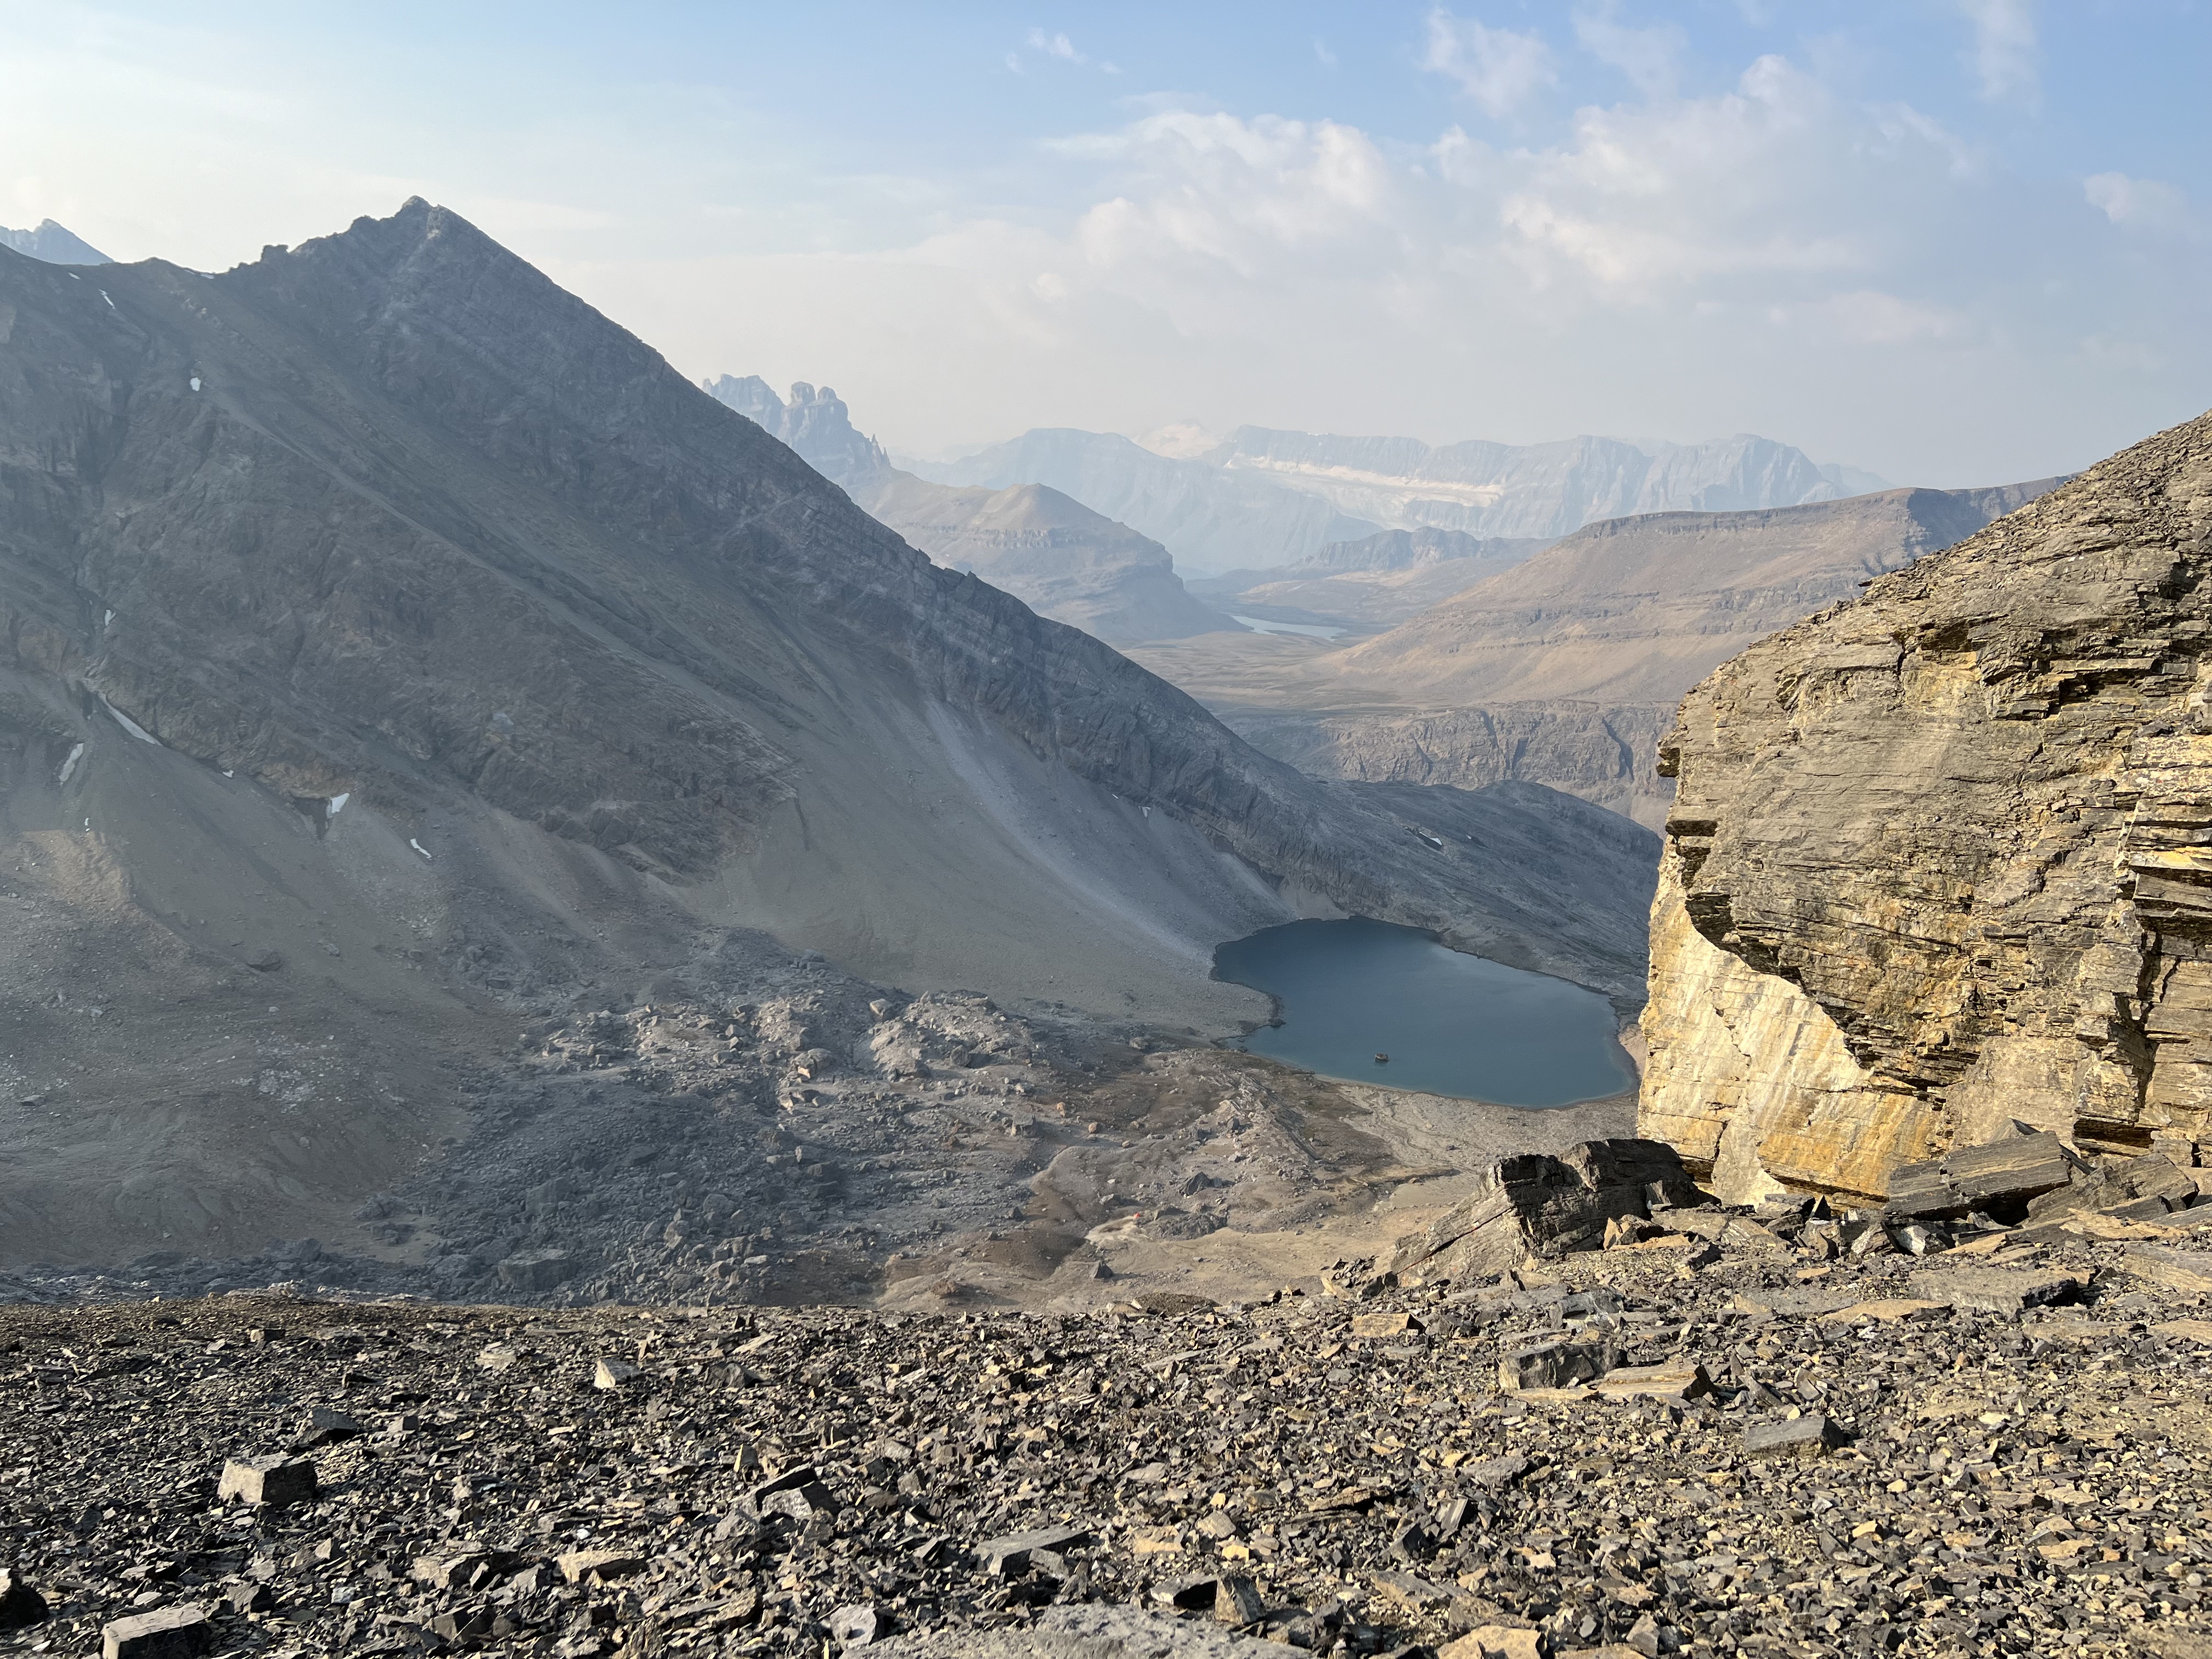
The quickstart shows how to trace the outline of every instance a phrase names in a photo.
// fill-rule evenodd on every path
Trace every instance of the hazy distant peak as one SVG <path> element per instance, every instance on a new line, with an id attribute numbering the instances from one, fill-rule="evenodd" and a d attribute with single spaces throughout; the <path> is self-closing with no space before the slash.
<path id="1" fill-rule="evenodd" d="M 1822 477 L 1836 487 L 1841 495 L 1847 496 L 1880 492 L 1894 487 L 1890 481 L 1868 470 L 1842 464 L 1823 464 L 1817 468 Z"/>
<path id="2" fill-rule="evenodd" d="M 1200 456 L 1221 446 L 1223 438 L 1193 420 L 1169 424 L 1139 435 L 1133 441 L 1140 447 L 1158 455 L 1176 460 Z"/>
<path id="3" fill-rule="evenodd" d="M 891 464 L 882 446 L 852 427 L 848 407 L 831 387 L 794 381 L 787 401 L 779 398 L 764 380 L 757 375 L 738 377 L 724 374 L 699 383 L 708 394 L 770 432 L 824 476 L 851 490 L 870 484 L 890 470 Z"/>
<path id="4" fill-rule="evenodd" d="M 112 263 L 109 257 L 97 250 L 50 217 L 31 229 L 14 229 L 0 226 L 0 244 L 26 256 L 48 263 L 66 265 L 94 265 Z"/>
<path id="5" fill-rule="evenodd" d="M 726 374 L 701 382 L 702 388 L 712 397 L 773 433 L 779 429 L 784 409 L 783 402 L 763 379 L 756 375 L 735 377 Z"/>
<path id="6" fill-rule="evenodd" d="M 1328 544 L 1361 541 L 1383 530 L 1451 529 L 1481 541 L 1553 540 L 1595 520 L 1658 512 L 1750 510 L 1836 499 L 1870 476 L 1850 469 L 1822 469 L 1796 447 L 1748 433 L 1696 445 L 1653 444 L 1649 449 L 1617 439 L 1588 434 L 1525 446 L 1479 439 L 1434 446 L 1415 437 L 1310 433 L 1246 425 L 1193 453 L 1170 449 L 1197 442 L 1195 427 L 1168 428 L 1135 441 L 1121 435 L 1042 428 L 957 461 L 915 465 L 919 475 L 945 483 L 1001 489 L 1025 482 L 1047 484 L 1167 545 L 1181 567 L 1197 572 L 1280 568 L 1316 556 Z"/>

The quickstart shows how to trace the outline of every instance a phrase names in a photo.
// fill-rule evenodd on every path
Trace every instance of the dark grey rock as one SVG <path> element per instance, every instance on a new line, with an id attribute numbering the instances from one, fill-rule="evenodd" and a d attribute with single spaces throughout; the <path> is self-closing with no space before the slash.
<path id="1" fill-rule="evenodd" d="M 1609 1344 L 1559 1337 L 1516 1351 L 1500 1359 L 1498 1366 L 1500 1387 L 1516 1391 L 1538 1389 L 1558 1389 L 1596 1381 L 1620 1363 L 1620 1351 Z"/>

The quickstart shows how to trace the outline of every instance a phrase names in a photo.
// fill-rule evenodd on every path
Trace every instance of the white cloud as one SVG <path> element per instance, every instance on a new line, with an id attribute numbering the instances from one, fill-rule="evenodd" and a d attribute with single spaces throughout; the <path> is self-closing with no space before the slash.
<path id="1" fill-rule="evenodd" d="M 1752 64 L 1732 93 L 1705 99 L 1579 111 L 1571 144 L 1522 157 L 1517 185 L 1504 195 L 1498 215 L 1526 268 L 1540 278 L 1577 272 L 1613 291 L 1649 301 L 1657 290 L 1718 276 L 1833 274 L 1861 271 L 1875 257 L 1863 225 L 1836 199 L 1833 174 L 1876 129 L 1783 58 L 1769 56 Z M 1828 191 L 1808 196 L 1807 185 L 1825 174 Z"/>
<path id="2" fill-rule="evenodd" d="M 1808 324 L 1847 343 L 1874 345 L 1903 345 L 1954 339 L 1966 327 L 1965 319 L 1947 307 L 1912 301 L 1875 289 L 1865 289 L 1832 295 L 1814 306 L 1780 319 L 1794 325 Z"/>
<path id="3" fill-rule="evenodd" d="M 1068 34 L 1063 31 L 1048 34 L 1042 28 L 1033 28 L 1029 32 L 1028 43 L 1031 48 L 1047 56 L 1077 64 L 1087 62 L 1087 58 L 1075 48 Z"/>
<path id="4" fill-rule="evenodd" d="M 1617 2 L 1592 9 L 1577 9 L 1573 20 L 1578 45 L 1600 61 L 1622 72 L 1648 98 L 1670 97 L 1676 89 L 1679 61 L 1687 45 L 1687 36 L 1680 25 L 1670 23 L 1638 27 L 1620 22 Z"/>
<path id="5" fill-rule="evenodd" d="M 1973 44 L 1967 59 L 1978 79 L 1982 97 L 1991 101 L 2015 99 L 2033 104 L 2040 94 L 2037 52 L 2039 35 L 2032 0 L 1960 0 L 1960 6 L 1973 27 Z"/>
<path id="6" fill-rule="evenodd" d="M 2185 195 L 2176 187 L 2157 180 L 2132 178 L 2118 171 L 2092 175 L 2084 181 L 2084 198 L 2117 227 L 2159 234 L 2196 236 L 2201 230 Z"/>
<path id="7" fill-rule="evenodd" d="M 1549 49 L 1539 36 L 1488 27 L 1479 22 L 1458 19 L 1439 6 L 1429 15 L 1427 48 L 1422 67 L 1449 76 L 1493 119 L 1514 113 L 1557 79 Z"/>
<path id="8" fill-rule="evenodd" d="M 1452 89 L 1468 88 L 1464 127 L 1391 129 L 1148 101 L 1073 139 L 1008 149 L 986 180 L 889 156 L 878 172 L 838 171 L 792 137 L 717 104 L 702 121 L 660 86 L 540 125 L 542 104 L 477 119 L 532 142 L 461 143 L 392 112 L 383 79 L 329 122 L 293 119 L 331 93 L 265 31 L 181 50 L 173 32 L 138 27 L 101 56 L 17 46 L 0 55 L 0 221 L 55 216 L 112 252 L 218 267 L 270 241 L 298 242 L 419 192 L 448 203 L 696 374 L 743 371 L 838 386 L 867 428 L 917 451 L 1054 423 L 1145 432 L 1172 419 L 1528 441 L 1588 431 L 1677 436 L 1755 429 L 1905 481 L 1985 483 L 2066 469 L 2194 411 L 2212 374 L 2212 296 L 2198 276 L 2204 215 L 2172 185 L 2111 172 L 2050 190 L 2048 170 L 1893 99 L 1864 59 L 1764 57 L 1715 89 L 1692 83 L 1636 0 L 1579 0 L 1578 72 L 1601 57 L 1623 72 L 1617 100 L 1536 123 L 1555 66 L 1541 39 L 1437 13 L 1427 44 Z M 1073 63 L 1021 27 L 988 38 L 1034 75 Z M 1515 10 L 1455 0 L 1462 13 L 1570 19 L 1567 5 Z M 1527 123 L 1504 138 L 1485 122 L 1492 106 Z M 277 125 L 302 141 L 270 149 Z"/>

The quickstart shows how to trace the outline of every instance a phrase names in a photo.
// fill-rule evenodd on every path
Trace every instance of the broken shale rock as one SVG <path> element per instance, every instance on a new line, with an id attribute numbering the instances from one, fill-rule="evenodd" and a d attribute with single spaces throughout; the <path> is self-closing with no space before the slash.
<path id="1" fill-rule="evenodd" d="M 9 1569 L 0 1569 L 0 1632 L 16 1631 L 42 1622 L 48 1617 L 49 1607 L 45 1597 Z"/>
<path id="2" fill-rule="evenodd" d="M 1499 1158 L 1489 1167 L 1475 1193 L 1425 1229 L 1401 1240 L 1384 1267 L 1407 1286 L 1494 1277 L 1534 1257 L 1601 1248 L 1608 1223 L 1624 1216 L 1650 1219 L 1653 1207 L 1692 1207 L 1705 1201 L 1673 1149 L 1653 1140 L 1613 1139 L 1580 1143 L 1562 1155 L 1527 1154 Z"/>
<path id="3" fill-rule="evenodd" d="M 943 1629 L 920 1636 L 896 1636 L 871 1650 L 888 1659 L 1282 1659 L 1287 1650 L 1280 1644 L 1238 1634 L 1217 1626 L 1185 1621 L 1170 1615 L 1126 1607 L 1079 1605 L 1048 1607 L 1027 1626 L 1001 1630 Z"/>
<path id="4" fill-rule="evenodd" d="M 2081 1276 L 2065 1272 L 2020 1269 L 1948 1267 L 1915 1272 L 1910 1282 L 1915 1299 L 2014 1317 L 2028 1309 L 2058 1305 L 2078 1300 L 2085 1288 Z"/>
<path id="5" fill-rule="evenodd" d="M 2184 1250 L 2142 1244 L 2129 1250 L 2123 1260 L 2123 1268 L 2137 1278 L 2173 1290 L 2194 1292 L 2212 1291 L 2212 1252 Z"/>
<path id="6" fill-rule="evenodd" d="M 1895 1221 L 1954 1220 L 1978 1210 L 2002 1222 L 2016 1223 L 2027 1218 L 2033 1200 L 2069 1185 L 2088 1172 L 2087 1164 L 2051 1131 L 2008 1135 L 1989 1142 L 1955 1149 L 1938 1159 L 1901 1166 L 1891 1174 L 1886 1213 Z"/>
<path id="7" fill-rule="evenodd" d="M 1826 1416 L 1815 1413 L 1783 1421 L 1750 1425 L 1743 1432 L 1743 1451 L 1748 1458 L 1820 1457 L 1844 1443 L 1846 1437 Z"/>
<path id="8" fill-rule="evenodd" d="M 1608 1343 L 1577 1341 L 1560 1336 L 1516 1352 L 1500 1359 L 1498 1365 L 1499 1385 L 1509 1392 L 1561 1389 L 1598 1380 L 1620 1364 L 1622 1352 Z"/>

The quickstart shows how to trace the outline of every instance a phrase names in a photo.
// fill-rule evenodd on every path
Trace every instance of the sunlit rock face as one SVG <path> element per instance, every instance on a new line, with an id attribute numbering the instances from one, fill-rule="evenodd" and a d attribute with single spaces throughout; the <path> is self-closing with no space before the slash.
<path id="1" fill-rule="evenodd" d="M 2012 1119 L 2113 1149 L 2159 1149 L 2193 1163 L 2212 1099 L 2212 717 L 2206 713 L 2212 602 L 2204 589 L 2212 502 L 2212 416 L 2155 436 L 1952 547 L 1743 652 L 1691 693 L 1661 759 L 1679 785 L 1654 920 L 1641 1133 L 1672 1143 L 1732 1197 L 1772 1187 L 1880 1196 L 1896 1165 L 1987 1137 Z"/>

